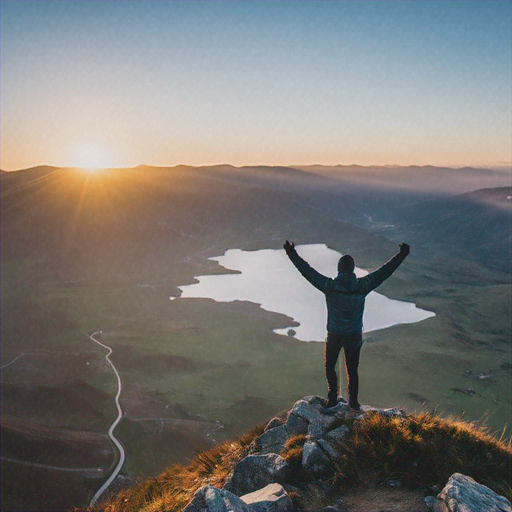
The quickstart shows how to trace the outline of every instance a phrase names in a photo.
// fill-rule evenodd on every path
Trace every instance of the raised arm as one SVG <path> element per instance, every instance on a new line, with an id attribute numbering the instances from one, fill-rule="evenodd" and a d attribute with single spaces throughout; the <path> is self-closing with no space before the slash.
<path id="1" fill-rule="evenodd" d="M 367 293 L 375 289 L 394 273 L 394 272 L 404 260 L 410 251 L 409 244 L 403 243 L 399 245 L 400 251 L 387 262 L 378 269 L 364 277 L 360 281 L 364 282 L 364 288 Z"/>
<path id="2" fill-rule="evenodd" d="M 302 275 L 314 286 L 321 291 L 324 292 L 329 279 L 318 272 L 313 268 L 303 259 L 299 256 L 295 249 L 295 245 L 287 240 L 283 246 L 289 258 Z"/>

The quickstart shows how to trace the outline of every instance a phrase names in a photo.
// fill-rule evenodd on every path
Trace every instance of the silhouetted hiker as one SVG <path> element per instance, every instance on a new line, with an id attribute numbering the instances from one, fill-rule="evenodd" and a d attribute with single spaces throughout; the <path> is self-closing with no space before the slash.
<path id="1" fill-rule="evenodd" d="M 297 254 L 294 243 L 286 240 L 284 248 L 289 258 L 303 276 L 314 286 L 325 294 L 328 314 L 327 325 L 327 335 L 325 353 L 325 365 L 328 390 L 328 399 L 325 407 L 334 407 L 337 403 L 337 378 L 335 368 L 340 350 L 344 348 L 348 380 L 349 406 L 356 410 L 361 409 L 358 400 L 358 369 L 360 352 L 362 344 L 363 316 L 366 295 L 376 288 L 394 272 L 410 252 L 410 246 L 404 243 L 400 244 L 400 251 L 386 263 L 378 269 L 361 278 L 357 278 L 354 272 L 355 262 L 351 255 L 346 254 L 341 257 L 338 263 L 338 276 L 333 279 L 324 276 L 311 267 L 308 263 Z"/>

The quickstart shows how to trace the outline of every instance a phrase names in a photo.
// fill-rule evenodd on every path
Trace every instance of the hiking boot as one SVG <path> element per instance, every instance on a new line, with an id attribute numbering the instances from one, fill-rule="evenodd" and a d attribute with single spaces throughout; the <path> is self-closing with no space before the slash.
<path id="1" fill-rule="evenodd" d="M 361 410 L 361 405 L 357 402 L 349 402 L 349 405 L 351 409 L 357 412 L 360 412 Z"/>
<path id="2" fill-rule="evenodd" d="M 331 408 L 335 407 L 338 403 L 338 401 L 336 396 L 328 397 L 328 398 L 329 399 L 325 400 L 324 405 L 325 408 Z"/>

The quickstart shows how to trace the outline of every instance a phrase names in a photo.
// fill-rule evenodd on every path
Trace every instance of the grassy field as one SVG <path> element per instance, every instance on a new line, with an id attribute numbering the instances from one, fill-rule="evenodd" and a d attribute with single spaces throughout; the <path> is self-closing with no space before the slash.
<path id="1" fill-rule="evenodd" d="M 114 395 L 116 387 L 114 376 L 104 361 L 105 351 L 93 343 L 85 334 L 101 330 L 100 340 L 113 348 L 112 360 L 120 372 L 124 387 L 135 383 L 144 395 L 169 406 L 179 405 L 181 412 L 173 419 L 191 419 L 206 424 L 202 429 L 167 424 L 160 438 L 193 439 L 188 449 L 149 460 L 147 455 L 157 448 L 151 440 L 161 427 L 159 422 L 147 416 L 144 428 L 127 416 L 119 428 L 119 436 L 129 452 L 125 472 L 132 477 L 154 475 L 166 468 L 169 461 L 178 461 L 192 455 L 194 448 L 233 437 L 287 408 L 300 396 L 325 393 L 322 343 L 305 343 L 274 334 L 271 330 L 289 325 L 289 319 L 246 302 L 219 303 L 206 299 L 168 299 L 177 292 L 175 286 L 191 281 L 192 265 L 185 265 L 181 273 L 174 265 L 168 280 L 132 281 L 88 284 L 41 282 L 35 286 L 6 288 L 11 304 L 18 302 L 27 327 L 41 335 L 23 350 L 34 351 L 4 370 L 2 378 L 14 383 L 47 384 L 59 388 L 79 379 L 110 396 Z M 443 415 L 462 416 L 472 421 L 485 421 L 494 432 L 510 425 L 510 354 L 506 336 L 509 325 L 506 313 L 510 298 L 508 286 L 450 285 L 433 277 L 434 284 L 425 289 L 418 281 L 428 269 L 418 256 L 383 287 L 387 295 L 420 302 L 421 306 L 435 311 L 437 316 L 416 324 L 402 325 L 367 334 L 361 361 L 361 402 L 377 406 L 399 406 L 409 411 L 434 410 Z M 114 414 L 113 403 L 104 397 L 101 416 L 88 415 L 79 401 L 67 408 L 32 409 L 25 406 L 18 413 L 28 419 L 53 424 L 105 430 Z M 15 356 L 24 344 L 20 337 L 21 345 L 4 344 L 3 361 Z M 205 261 L 202 271 L 223 271 Z M 212 432 L 206 425 L 219 422 L 223 427 Z M 29 360 L 37 356 L 38 365 Z"/>

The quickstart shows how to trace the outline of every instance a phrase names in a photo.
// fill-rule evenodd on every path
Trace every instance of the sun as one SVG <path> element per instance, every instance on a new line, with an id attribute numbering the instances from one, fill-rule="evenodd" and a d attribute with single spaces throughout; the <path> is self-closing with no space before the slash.
<path id="1" fill-rule="evenodd" d="M 85 144 L 76 149 L 73 158 L 73 166 L 81 169 L 89 173 L 94 173 L 105 168 L 112 167 L 112 159 L 108 150 L 100 145 L 94 144 Z"/>

